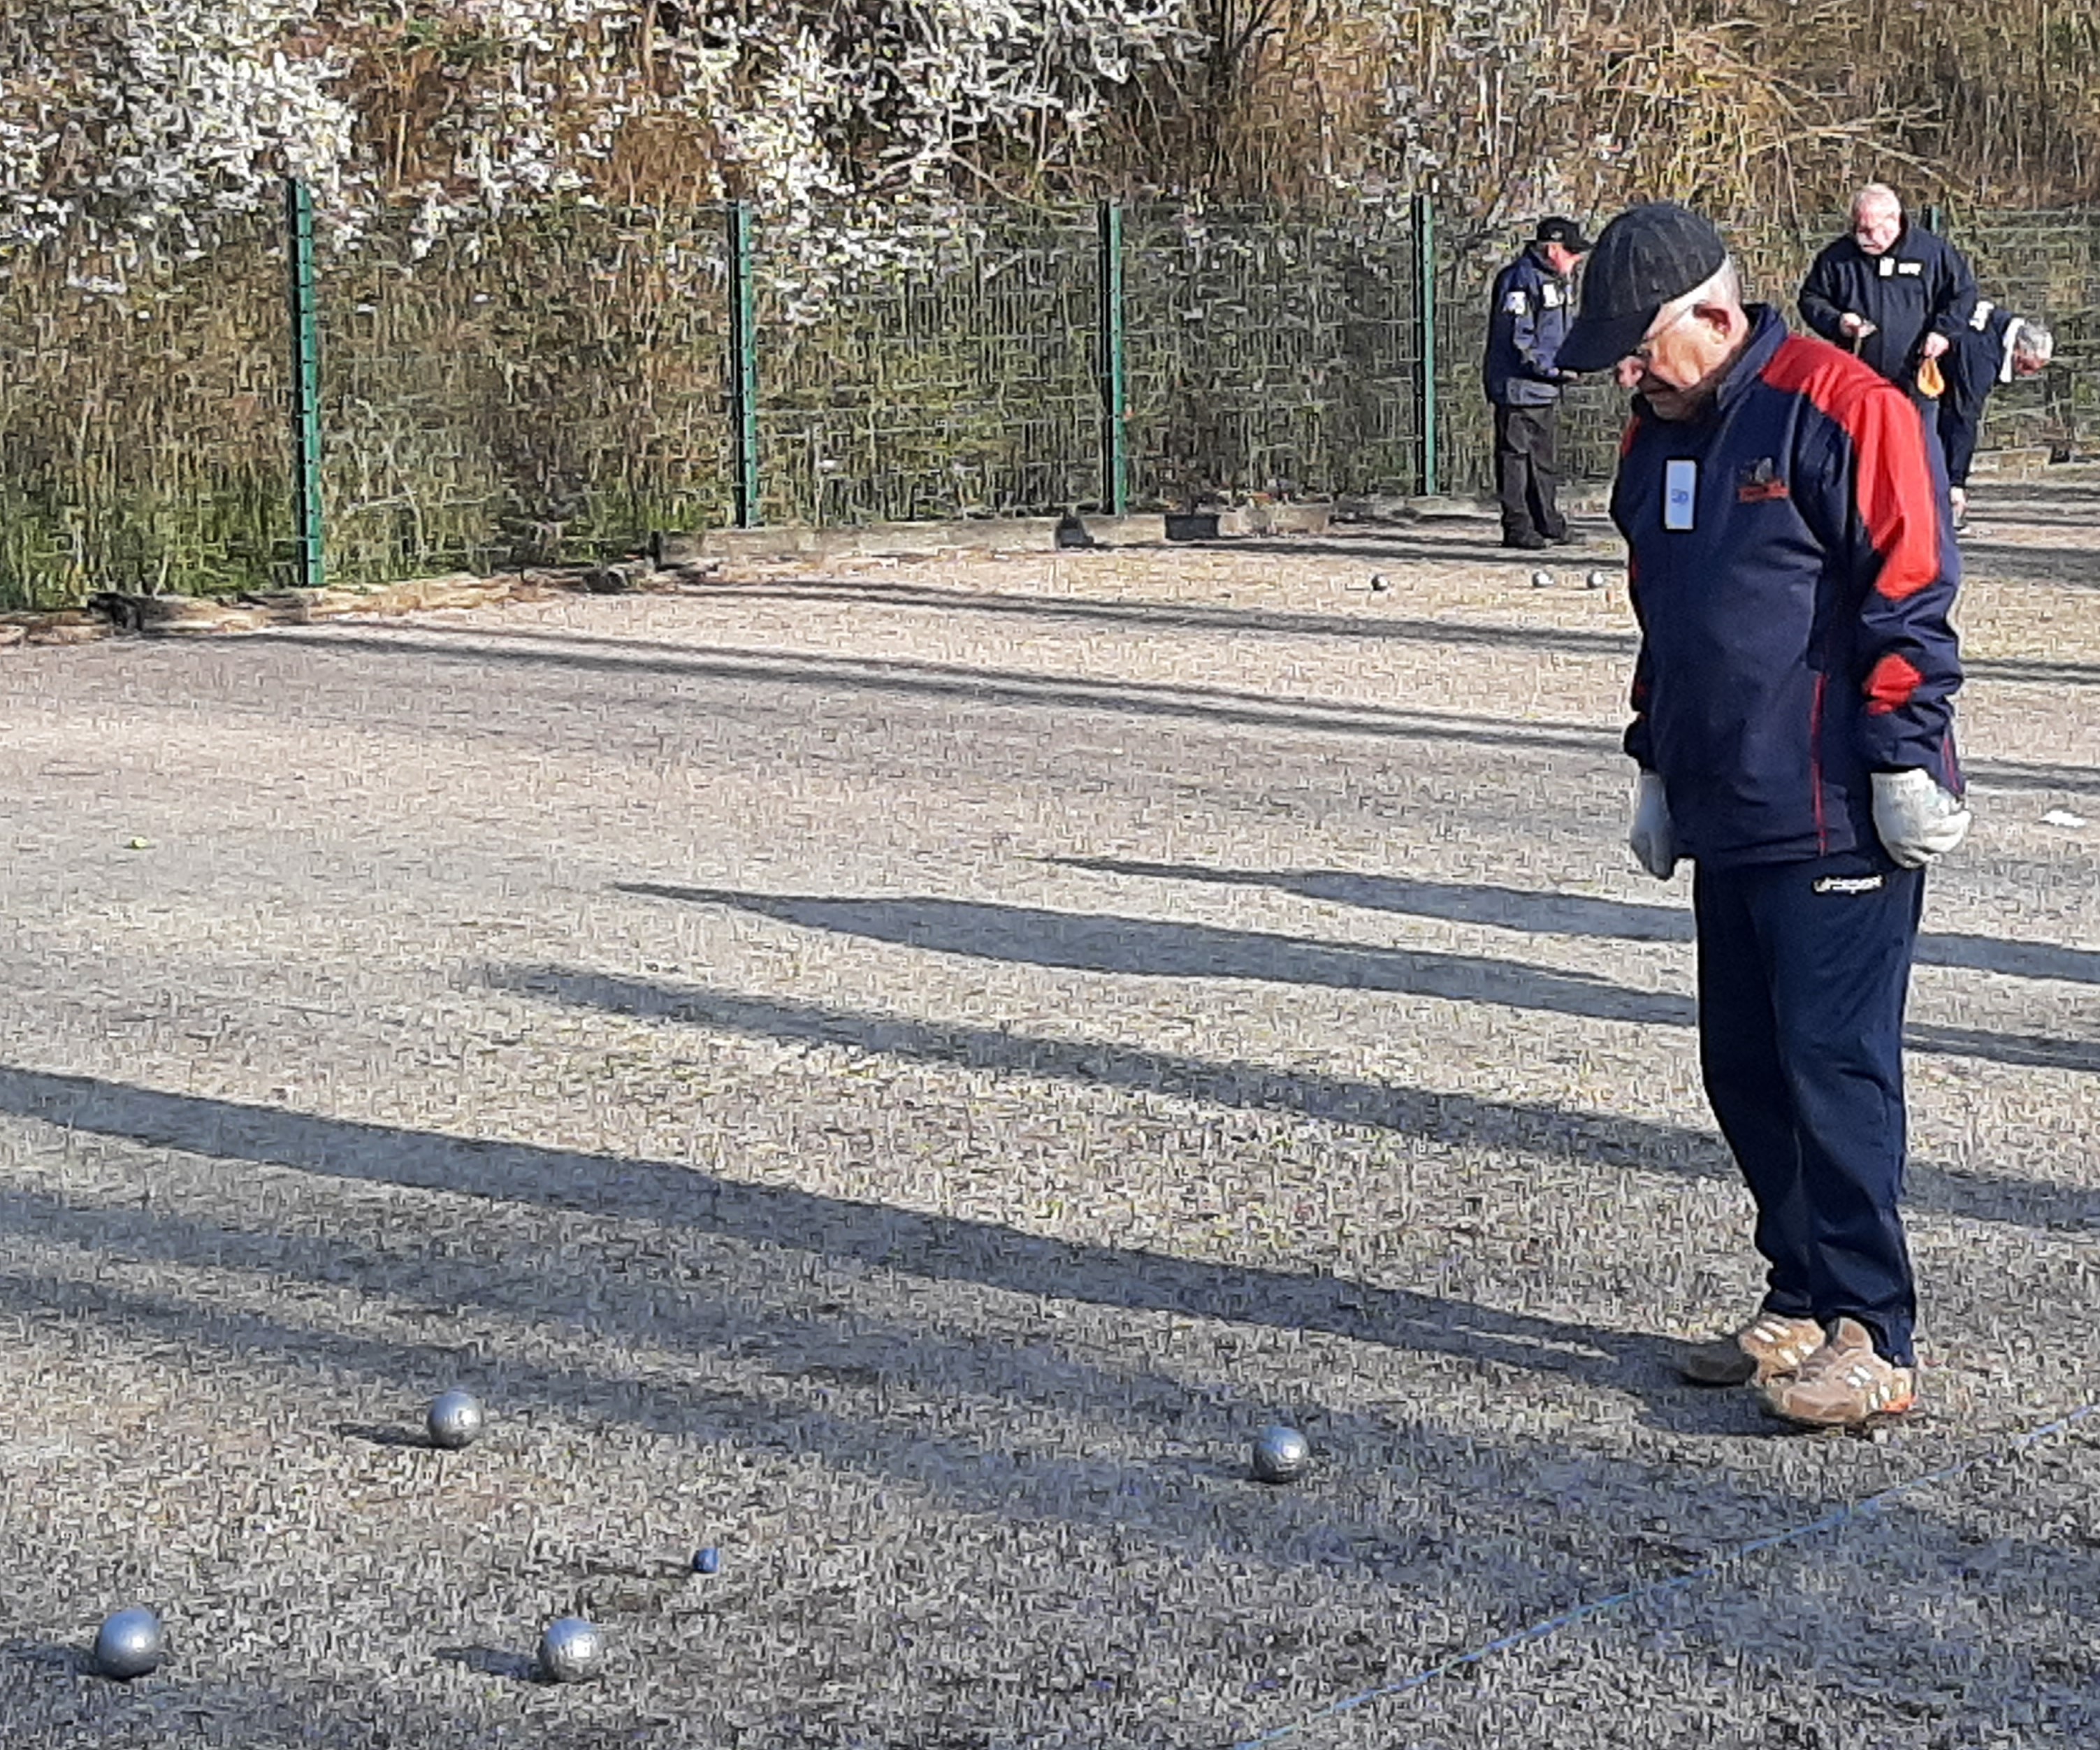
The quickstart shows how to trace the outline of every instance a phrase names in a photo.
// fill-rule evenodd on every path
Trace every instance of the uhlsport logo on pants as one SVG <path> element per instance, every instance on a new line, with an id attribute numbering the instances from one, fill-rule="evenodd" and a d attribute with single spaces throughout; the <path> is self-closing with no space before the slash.
<path id="1" fill-rule="evenodd" d="M 1816 879 L 1811 890 L 1815 893 L 1855 894 L 1878 891 L 1883 887 L 1885 878 L 1882 873 L 1852 877 L 1827 875 Z"/>

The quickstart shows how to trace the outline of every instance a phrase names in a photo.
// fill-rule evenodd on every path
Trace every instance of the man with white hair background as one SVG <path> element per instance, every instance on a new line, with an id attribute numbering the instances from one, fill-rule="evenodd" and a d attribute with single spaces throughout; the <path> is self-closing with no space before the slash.
<path id="1" fill-rule="evenodd" d="M 1930 231 L 1908 223 L 1899 197 L 1888 185 L 1874 182 L 1860 189 L 1852 204 L 1852 229 L 1820 251 L 1801 287 L 1798 307 L 1812 332 L 1855 353 L 1877 372 L 1919 399 L 1919 367 L 1944 355 L 1971 320 L 1977 295 L 1973 271 L 1959 252 Z"/>
<path id="2" fill-rule="evenodd" d="M 1952 506 L 1957 529 L 1965 524 L 1968 505 L 1967 479 L 1977 444 L 1986 400 L 1993 386 L 2038 374 L 2047 368 L 2054 356 L 2054 335 L 2040 323 L 2018 317 L 1988 300 L 1979 299 L 1969 324 L 1939 361 L 1943 386 L 1938 404 L 1937 429 L 1946 464 Z"/>

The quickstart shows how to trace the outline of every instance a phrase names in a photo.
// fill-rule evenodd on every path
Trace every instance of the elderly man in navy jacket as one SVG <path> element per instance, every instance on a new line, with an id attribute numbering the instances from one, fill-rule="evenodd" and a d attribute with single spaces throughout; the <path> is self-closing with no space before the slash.
<path id="1" fill-rule="evenodd" d="M 1811 330 L 1835 344 L 1851 349 L 1877 372 L 1917 397 L 1920 365 L 1943 354 L 1970 321 L 1977 297 L 1973 271 L 1960 253 L 1930 231 L 1908 224 L 1899 196 L 1886 184 L 1871 183 L 1860 190 L 1852 206 L 1852 231 L 1820 252 L 1801 288 L 1798 309 Z"/>
<path id="2" fill-rule="evenodd" d="M 1555 355 L 1569 322 L 1573 298 L 1570 277 L 1589 245 L 1575 221 L 1557 217 L 1542 220 L 1532 244 L 1496 277 L 1484 369 L 1486 395 L 1493 408 L 1495 461 L 1504 546 L 1536 550 L 1572 538 L 1556 502 L 1558 410 L 1566 374 L 1559 368 Z"/>
<path id="3" fill-rule="evenodd" d="M 1900 1028 L 1927 865 L 1958 844 L 1969 826 L 1951 727 L 1961 669 L 1950 615 L 1959 573 L 1936 452 L 1911 401 L 1857 359 L 1822 342 L 1792 335 L 1776 310 L 1743 305 L 1736 271 L 1712 225 L 1682 206 L 1657 203 L 1621 214 L 1599 236 L 1560 363 L 1568 370 L 1611 369 L 1635 396 L 1611 509 L 1629 547 L 1632 600 L 1641 631 L 1626 747 L 1640 768 L 1631 842 L 1640 864 L 1660 879 L 1693 861 L 1701 1065 L 1710 1100 L 1756 1203 L 1755 1243 L 1769 1265 L 1762 1306 L 1739 1331 L 1687 1351 L 1684 1372 L 1701 1384 L 1755 1384 L 1775 1414 L 1800 1423 L 1843 1426 L 1908 1409 L 1914 1400 L 1914 1285 L 1899 1206 L 1905 1149 Z"/>

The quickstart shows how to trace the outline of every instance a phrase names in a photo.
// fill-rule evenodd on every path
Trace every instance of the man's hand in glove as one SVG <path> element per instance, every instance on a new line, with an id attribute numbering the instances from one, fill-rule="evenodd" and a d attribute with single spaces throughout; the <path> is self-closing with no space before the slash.
<path id="1" fill-rule="evenodd" d="M 1961 800 L 1939 787 L 1929 773 L 1921 769 L 1873 774 L 1873 813 L 1877 832 L 1891 857 L 1904 868 L 1921 868 L 1960 844 L 1970 827 L 1972 816 Z"/>
<path id="2" fill-rule="evenodd" d="M 1639 774 L 1635 813 L 1628 841 L 1641 867 L 1659 880 L 1670 879 L 1679 858 L 1663 782 L 1658 774 L 1643 769 Z"/>

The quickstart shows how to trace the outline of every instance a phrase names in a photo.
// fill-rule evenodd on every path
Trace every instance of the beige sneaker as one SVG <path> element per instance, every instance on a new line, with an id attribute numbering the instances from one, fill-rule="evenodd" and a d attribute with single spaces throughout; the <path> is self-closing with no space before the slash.
<path id="1" fill-rule="evenodd" d="M 1679 1363 L 1681 1375 L 1692 1383 L 1720 1387 L 1762 1382 L 1777 1374 L 1793 1372 L 1825 1343 L 1825 1333 L 1821 1325 L 1812 1320 L 1790 1317 L 1768 1312 L 1761 1312 L 1739 1331 L 1729 1336 L 1686 1348 Z"/>
<path id="2" fill-rule="evenodd" d="M 1875 1352 L 1868 1331 L 1855 1320 L 1841 1317 L 1828 1342 L 1791 1373 L 1776 1374 L 1762 1385 L 1762 1401 L 1772 1413 L 1790 1422 L 1813 1426 L 1859 1426 L 1877 1416 L 1903 1414 L 1916 1403 L 1913 1369 L 1892 1364 Z"/>

